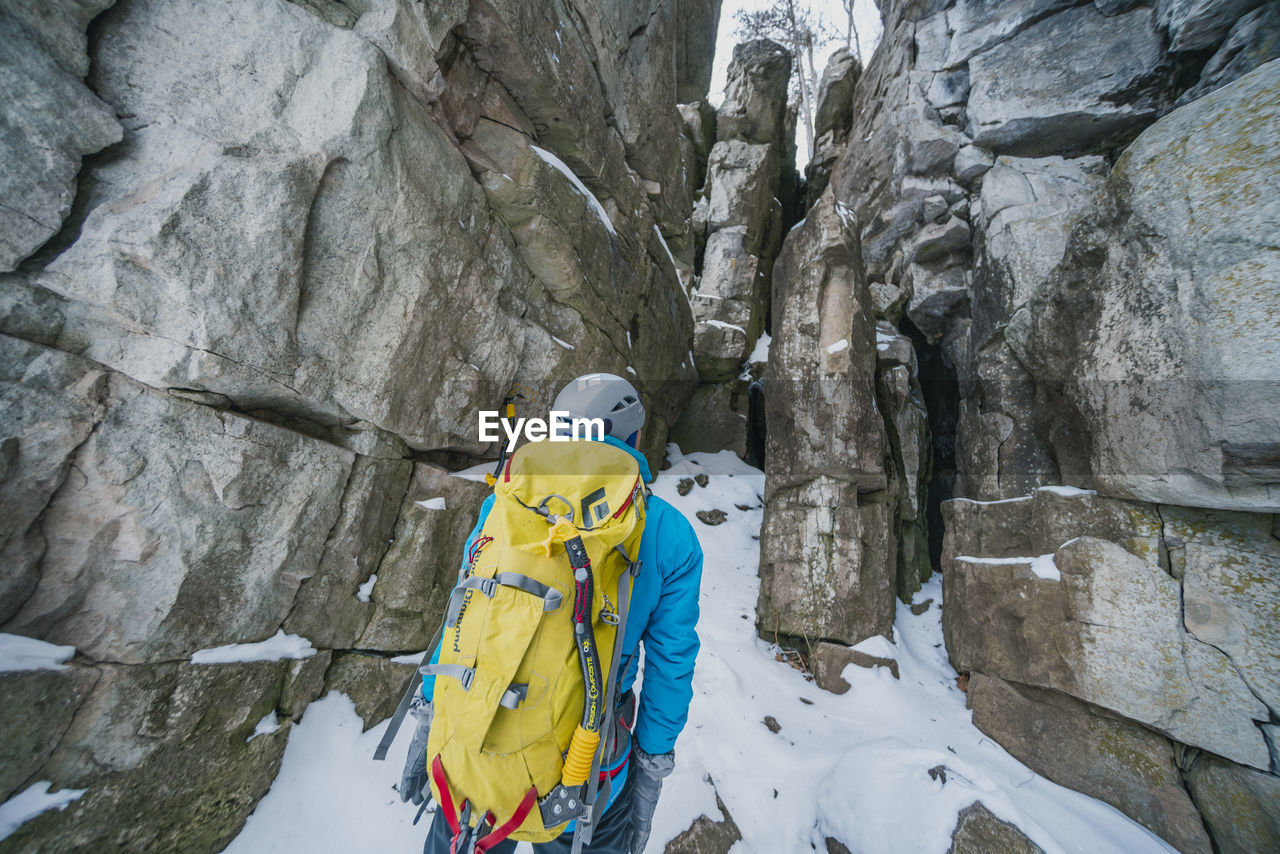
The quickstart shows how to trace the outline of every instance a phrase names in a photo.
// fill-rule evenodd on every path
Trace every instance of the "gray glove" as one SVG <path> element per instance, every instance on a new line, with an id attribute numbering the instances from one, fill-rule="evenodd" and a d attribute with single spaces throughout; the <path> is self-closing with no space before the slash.
<path id="1" fill-rule="evenodd" d="M 670 774 L 674 767 L 674 752 L 658 755 L 649 755 L 637 746 L 633 749 L 631 772 L 634 776 L 631 810 L 631 826 L 628 839 L 628 851 L 632 854 L 642 854 L 649 838 L 653 816 L 662 785 L 662 780 Z"/>
<path id="2" fill-rule="evenodd" d="M 417 722 L 417 728 L 410 744 L 399 787 L 399 795 L 402 802 L 411 802 L 415 805 L 421 805 L 429 794 L 423 795 L 429 784 L 429 775 L 426 752 L 433 711 L 431 704 L 419 695 L 415 697 L 411 704 L 409 713 Z"/>

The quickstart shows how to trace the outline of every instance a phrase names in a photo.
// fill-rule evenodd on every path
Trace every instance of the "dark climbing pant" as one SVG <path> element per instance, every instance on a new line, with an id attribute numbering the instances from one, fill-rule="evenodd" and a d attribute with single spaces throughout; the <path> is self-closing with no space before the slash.
<path id="1" fill-rule="evenodd" d="M 584 854 L 629 854 L 626 847 L 631 822 L 632 790 L 633 774 L 629 773 L 622 791 L 606 811 L 594 831 L 591 844 L 583 848 Z M 448 824 L 436 810 L 424 847 L 424 854 L 450 854 L 451 833 Z M 552 841 L 533 845 L 533 850 L 539 854 L 570 854 L 573 834 L 567 833 Z M 489 850 L 494 854 L 513 854 L 517 844 L 511 840 L 505 840 Z"/>

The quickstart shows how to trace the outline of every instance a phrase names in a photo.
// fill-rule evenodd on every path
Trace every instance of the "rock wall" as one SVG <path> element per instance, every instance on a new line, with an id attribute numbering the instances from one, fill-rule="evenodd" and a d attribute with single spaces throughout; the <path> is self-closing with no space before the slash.
<path id="1" fill-rule="evenodd" d="M 689 276 L 695 328 L 692 355 L 701 382 L 681 421 L 672 428 L 672 439 L 686 451 L 712 451 L 728 448 L 758 464 L 759 447 L 751 448 L 751 384 L 761 378 L 764 360 L 758 357 L 756 342 L 767 341 L 766 323 L 770 315 L 770 286 L 784 226 L 789 225 L 794 204 L 794 116 L 788 109 L 787 96 L 793 61 L 789 52 L 771 40 L 763 39 L 736 45 L 729 67 L 724 100 L 714 113 L 709 106 L 687 116 L 695 137 L 706 141 L 704 181 L 697 194 L 692 223 L 694 261 Z"/>
<path id="2" fill-rule="evenodd" d="M 692 197 L 699 184 L 698 144 L 677 105 L 705 97 L 719 2 L 411 2 L 407 0 L 212 2 L 8 3 L 0 16 L 0 74 L 7 84 L 0 214 L 0 426 L 3 572 L 0 629 L 78 648 L 68 670 L 0 675 L 7 761 L 0 801 L 36 779 L 89 791 L 66 810 L 25 823 L 5 850 L 219 850 L 272 782 L 292 723 L 328 685 L 352 693 L 368 724 L 385 717 L 412 669 L 389 658 L 426 647 L 484 488 L 447 474 L 497 452 L 476 440 L 476 414 L 518 390 L 524 415 L 540 412 L 567 378 L 594 369 L 634 376 L 650 413 L 645 444 L 657 463 L 668 430 L 697 384 L 687 283 L 669 246 L 692 246 Z M 304 659 L 218 665 L 191 664 L 198 649 L 264 640 L 281 630 L 307 638 L 318 652 Z M 249 741 L 258 722 L 274 712 L 283 727 Z"/>
<path id="3" fill-rule="evenodd" d="M 1279 845 L 1275 635 L 1280 626 L 1278 417 L 1280 272 L 1274 250 L 1280 79 L 1274 4 L 1241 3 L 907 0 L 882 4 L 885 38 L 850 90 L 849 129 L 830 133 L 808 173 L 808 218 L 786 237 L 773 281 L 774 341 L 768 373 L 770 475 L 762 544 L 760 635 L 813 649 L 815 673 L 853 660 L 845 646 L 891 629 L 893 592 L 908 600 L 930 568 L 942 569 L 947 652 L 967 681 L 976 723 L 1039 774 L 1108 801 L 1184 851 L 1266 851 Z M 827 75 L 844 78 L 837 56 Z"/>

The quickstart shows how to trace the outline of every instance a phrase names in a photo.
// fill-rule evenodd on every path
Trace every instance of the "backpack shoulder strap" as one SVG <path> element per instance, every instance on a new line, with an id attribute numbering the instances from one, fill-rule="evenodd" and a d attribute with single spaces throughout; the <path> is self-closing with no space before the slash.
<path id="1" fill-rule="evenodd" d="M 629 613 L 629 606 L 634 580 L 639 575 L 640 562 L 629 557 L 622 546 L 618 545 L 614 548 L 621 554 L 628 566 L 628 577 L 620 583 L 618 611 L 619 622 L 606 687 L 606 714 L 603 732 L 608 733 L 612 731 L 612 719 L 617 689 L 617 682 Z M 594 755 L 585 802 L 587 808 L 585 816 L 576 823 L 571 854 L 580 854 L 582 847 L 590 843 L 593 831 L 594 809 L 599 787 L 599 770 L 607 740 L 603 739 Z"/>

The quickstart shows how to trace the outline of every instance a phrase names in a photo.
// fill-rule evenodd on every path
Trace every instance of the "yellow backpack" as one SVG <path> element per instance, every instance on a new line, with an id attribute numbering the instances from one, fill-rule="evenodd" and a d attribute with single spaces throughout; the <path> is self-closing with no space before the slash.
<path id="1" fill-rule="evenodd" d="M 609 731 L 622 637 L 645 517 L 646 490 L 636 460 L 627 452 L 599 441 L 528 443 L 515 452 L 494 485 L 495 502 L 472 547 L 465 575 L 447 606 L 438 662 L 419 669 L 436 677 L 427 755 L 433 795 L 463 850 L 485 851 L 505 838 L 543 843 L 560 836 L 569 820 L 576 820 L 575 849 L 589 841 L 592 819 L 609 797 L 599 791 L 602 735 Z"/>

